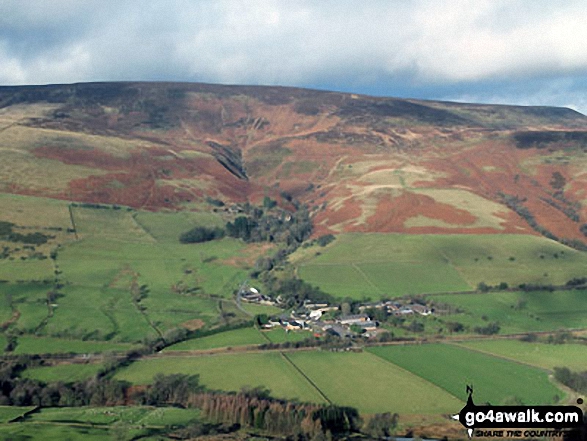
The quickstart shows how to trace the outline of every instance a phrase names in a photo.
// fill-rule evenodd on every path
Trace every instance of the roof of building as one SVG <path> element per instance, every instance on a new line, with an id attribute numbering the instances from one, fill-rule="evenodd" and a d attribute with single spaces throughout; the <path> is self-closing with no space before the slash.
<path id="1" fill-rule="evenodd" d="M 362 320 L 364 321 L 369 319 L 368 315 L 364 314 L 357 314 L 353 315 L 341 316 L 339 319 L 339 321 L 347 321 Z"/>

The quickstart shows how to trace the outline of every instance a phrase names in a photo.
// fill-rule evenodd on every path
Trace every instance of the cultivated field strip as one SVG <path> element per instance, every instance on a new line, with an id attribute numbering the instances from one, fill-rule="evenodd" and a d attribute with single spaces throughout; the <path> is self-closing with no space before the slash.
<path id="1" fill-rule="evenodd" d="M 534 342 L 525 342 L 517 340 L 489 340 L 487 341 L 467 341 L 459 342 L 458 345 L 474 350 L 502 357 L 522 363 L 550 370 L 552 370 L 556 367 L 567 367 L 572 370 L 579 371 L 585 370 L 587 366 L 587 349 L 585 345 L 568 343 L 564 344 L 550 344 Z"/>
<path id="2" fill-rule="evenodd" d="M 555 387 L 548 379 L 548 373 L 543 370 L 460 347 L 440 343 L 438 344 L 409 345 L 402 346 L 369 348 L 370 352 L 419 376 L 442 388 L 462 400 L 466 400 L 466 385 L 474 384 L 475 388 L 476 402 L 489 402 L 493 404 L 501 404 L 518 400 L 530 404 L 546 404 L 558 402 L 563 395 L 562 391 Z"/>

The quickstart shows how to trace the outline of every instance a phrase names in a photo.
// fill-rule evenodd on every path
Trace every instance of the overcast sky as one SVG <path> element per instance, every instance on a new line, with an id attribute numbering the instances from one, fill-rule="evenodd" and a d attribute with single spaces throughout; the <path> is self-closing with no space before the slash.
<path id="1" fill-rule="evenodd" d="M 587 2 L 583 0 L 547 1 L 535 0 L 165 0 L 0 0 L 0 85 L 62 83 L 93 81 L 138 80 L 197 81 L 217 83 L 298 86 L 389 96 L 480 102 L 568 106 L 587 114 Z"/>

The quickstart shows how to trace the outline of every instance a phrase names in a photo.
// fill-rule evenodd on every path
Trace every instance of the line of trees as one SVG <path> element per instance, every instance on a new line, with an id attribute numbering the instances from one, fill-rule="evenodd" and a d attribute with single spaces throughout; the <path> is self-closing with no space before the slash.
<path id="1" fill-rule="evenodd" d="M 525 219 L 528 224 L 536 231 L 546 237 L 562 244 L 581 251 L 587 251 L 587 245 L 581 241 L 576 239 L 560 238 L 555 235 L 547 229 L 540 225 L 538 223 L 531 212 L 521 204 L 526 201 L 525 199 L 521 199 L 516 196 L 508 195 L 503 193 L 499 193 L 503 203 L 515 212 L 520 216 Z M 583 226 L 580 228 L 584 235 L 587 230 L 587 226 L 583 231 Z"/>
<path id="2" fill-rule="evenodd" d="M 27 357 L 21 357 L 20 359 L 0 363 L 0 405 L 57 407 L 61 406 L 66 407 L 89 406 L 115 406 L 125 404 L 125 395 L 130 383 L 116 380 L 112 380 L 102 376 L 97 376 L 88 380 L 69 383 L 60 382 L 46 383 L 35 379 L 20 378 L 19 374 L 28 367 L 33 366 L 38 363 Z"/>
<path id="3" fill-rule="evenodd" d="M 189 404 L 202 409 L 203 415 L 212 421 L 235 424 L 261 430 L 270 434 L 281 435 L 285 434 L 303 439 L 310 439 L 315 440 L 332 438 L 358 431 L 361 423 L 357 410 L 349 407 L 325 406 L 313 404 L 297 403 L 269 398 L 262 394 L 246 392 L 238 394 L 206 393 L 194 395 L 189 399 Z"/>
<path id="4" fill-rule="evenodd" d="M 163 406 L 195 407 L 201 409 L 203 416 L 211 421 L 258 429 L 276 435 L 298 435 L 298 439 L 305 440 L 327 439 L 348 434 L 359 430 L 361 422 L 358 412 L 355 408 L 301 403 L 269 398 L 269 390 L 261 388 L 248 389 L 236 394 L 206 391 L 199 381 L 199 375 L 174 374 L 170 375 L 157 374 L 150 386 L 132 391 L 129 383 L 108 378 L 103 372 L 88 380 L 68 383 L 60 382 L 49 383 L 20 377 L 20 373 L 26 368 L 40 364 L 38 360 L 28 357 L 0 363 L 0 405 L 55 407 L 103 406 L 116 406 L 132 404 Z"/>
<path id="5" fill-rule="evenodd" d="M 587 393 L 587 371 L 578 372 L 574 372 L 569 369 L 565 367 L 554 367 L 554 375 L 557 381 L 578 392 L 583 394 Z"/>
<path id="6" fill-rule="evenodd" d="M 53 236 L 48 236 L 42 233 L 38 232 L 23 234 L 12 231 L 15 225 L 10 222 L 0 221 L 0 239 L 12 242 L 19 242 L 27 244 L 37 245 L 41 245 L 47 243 L 48 239 L 55 237 Z"/>
<path id="7" fill-rule="evenodd" d="M 178 240 L 183 244 L 194 243 L 198 243 L 210 241 L 223 238 L 225 235 L 225 231 L 221 228 L 217 227 L 213 228 L 199 226 L 181 234 Z"/>

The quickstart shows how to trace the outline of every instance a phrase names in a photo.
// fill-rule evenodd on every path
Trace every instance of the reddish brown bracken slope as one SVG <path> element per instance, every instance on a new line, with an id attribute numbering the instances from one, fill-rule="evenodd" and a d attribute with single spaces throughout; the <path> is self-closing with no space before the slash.
<path id="1" fill-rule="evenodd" d="M 587 117 L 565 108 L 476 105 L 382 98 L 290 88 L 170 83 L 94 83 L 73 85 L 0 87 L 0 191 L 89 202 L 121 204 L 143 209 L 206 209 L 207 197 L 230 202 L 259 201 L 267 194 L 286 207 L 291 196 L 308 204 L 314 215 L 317 235 L 327 232 L 496 233 L 551 234 L 564 239 L 585 240 L 580 227 L 587 222 Z"/>

